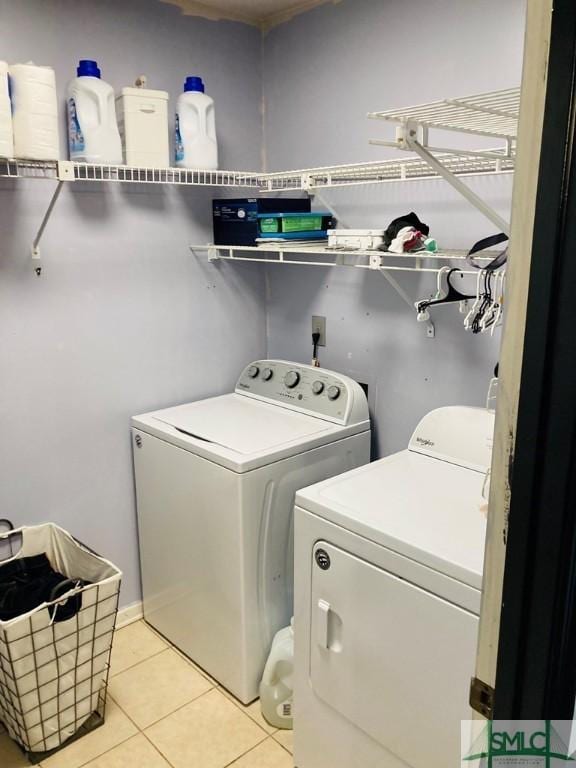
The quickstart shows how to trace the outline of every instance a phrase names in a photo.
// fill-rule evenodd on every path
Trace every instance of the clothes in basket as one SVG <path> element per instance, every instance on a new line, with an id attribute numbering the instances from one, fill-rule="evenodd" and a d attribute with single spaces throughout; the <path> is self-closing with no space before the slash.
<path id="1" fill-rule="evenodd" d="M 64 593 L 57 591 L 65 584 L 70 588 L 69 579 L 53 569 L 45 553 L 34 556 L 12 560 L 8 563 L 0 564 L 0 621 L 7 621 L 28 612 L 43 603 L 51 600 Z"/>

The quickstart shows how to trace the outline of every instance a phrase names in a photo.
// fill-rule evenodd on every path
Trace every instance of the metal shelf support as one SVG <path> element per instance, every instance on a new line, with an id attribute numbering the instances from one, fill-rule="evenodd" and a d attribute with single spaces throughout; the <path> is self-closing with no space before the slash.
<path id="1" fill-rule="evenodd" d="M 40 242 L 46 227 L 51 217 L 53 211 L 64 185 L 64 181 L 58 181 L 54 192 L 36 235 L 32 243 L 31 250 L 31 255 L 37 276 L 41 276 L 42 268 L 40 264 L 41 255 L 40 248 Z"/>
<path id="2" fill-rule="evenodd" d="M 510 235 L 510 224 L 457 177 L 462 175 L 454 165 L 453 156 L 474 159 L 481 163 L 493 162 L 495 173 L 513 169 L 520 104 L 520 88 L 483 93 L 457 99 L 450 99 L 406 108 L 369 113 L 369 118 L 388 121 L 397 125 L 395 141 L 371 140 L 370 144 L 414 152 L 437 175 L 446 181 L 500 230 L 506 234 Z M 432 147 L 429 142 L 429 129 L 435 129 L 498 139 L 504 141 L 504 146 L 496 149 L 460 149 Z"/>
<path id="3" fill-rule="evenodd" d="M 59 161 L 57 167 L 58 181 L 49 203 L 48 207 L 35 237 L 33 240 L 31 248 L 31 255 L 35 271 L 38 277 L 41 275 L 42 269 L 40 262 L 41 256 L 40 243 L 46 227 L 49 222 L 56 204 L 66 181 L 74 181 L 74 172 L 73 163 L 66 161 Z"/>
<path id="4" fill-rule="evenodd" d="M 494 224 L 499 230 L 510 236 L 510 224 L 502 217 L 489 205 L 448 169 L 427 149 L 414 139 L 408 138 L 407 142 L 410 148 L 424 160 L 429 164 L 431 168 L 455 189 L 479 211 Z"/>

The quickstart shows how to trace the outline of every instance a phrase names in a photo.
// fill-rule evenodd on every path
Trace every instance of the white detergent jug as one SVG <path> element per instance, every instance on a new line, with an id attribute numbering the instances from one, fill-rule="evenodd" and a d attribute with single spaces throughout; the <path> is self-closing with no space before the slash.
<path id="1" fill-rule="evenodd" d="M 37 66 L 32 63 L 10 65 L 9 72 L 13 117 L 14 153 L 17 158 L 40 160 L 59 160 L 59 118 L 55 74 L 52 68 L 44 66 Z"/>
<path id="2" fill-rule="evenodd" d="M 294 635 L 292 625 L 281 630 L 275 635 L 269 657 L 265 667 L 260 687 L 260 698 L 262 713 L 269 724 L 275 727 L 285 729 L 293 729 L 293 677 L 294 655 Z"/>
<path id="3" fill-rule="evenodd" d="M 186 80 L 183 93 L 178 98 L 175 122 L 175 160 L 178 167 L 208 170 L 216 170 L 218 166 L 218 152 L 215 123 L 214 100 L 206 95 L 203 81 L 200 77 L 190 76 Z"/>
<path id="4" fill-rule="evenodd" d="M 81 60 L 77 69 L 77 77 L 69 84 L 67 97 L 68 119 L 68 135 L 70 159 L 79 162 L 118 165 L 122 164 L 122 145 L 116 118 L 115 98 L 112 86 L 101 80 L 101 73 L 96 62 L 91 60 Z"/>
<path id="5" fill-rule="evenodd" d="M 0 61 L 0 157 L 11 158 L 14 156 L 12 116 L 8 82 L 8 66 L 6 62 Z"/>

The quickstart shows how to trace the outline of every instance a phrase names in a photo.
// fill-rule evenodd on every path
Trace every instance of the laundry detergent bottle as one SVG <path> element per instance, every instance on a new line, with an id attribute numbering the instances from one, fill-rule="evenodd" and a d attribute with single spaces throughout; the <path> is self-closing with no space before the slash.
<path id="1" fill-rule="evenodd" d="M 178 167 L 207 170 L 216 170 L 218 166 L 218 152 L 215 123 L 214 100 L 206 95 L 204 84 L 201 78 L 196 76 L 188 76 L 186 80 L 183 93 L 178 98 L 175 122 L 175 162 Z"/>
<path id="2" fill-rule="evenodd" d="M 69 152 L 71 160 L 79 162 L 118 165 L 123 161 L 121 140 L 116 118 L 115 98 L 112 86 L 101 80 L 101 74 L 96 61 L 88 60 L 81 60 L 77 69 L 77 77 L 69 84 L 67 96 Z"/>
<path id="3" fill-rule="evenodd" d="M 293 619 L 291 625 L 281 630 L 275 635 L 269 657 L 266 663 L 259 691 L 262 714 L 268 723 L 275 727 L 283 729 L 293 729 L 293 678 L 294 656 L 294 642 Z"/>

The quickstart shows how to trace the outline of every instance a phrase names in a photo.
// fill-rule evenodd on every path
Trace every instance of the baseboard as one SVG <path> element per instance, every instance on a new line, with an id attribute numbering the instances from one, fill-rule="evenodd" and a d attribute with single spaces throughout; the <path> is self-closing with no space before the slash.
<path id="1" fill-rule="evenodd" d="M 119 609 L 115 628 L 120 629 L 143 618 L 143 605 L 141 600 Z"/>

